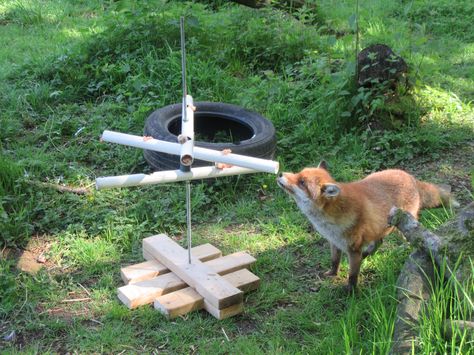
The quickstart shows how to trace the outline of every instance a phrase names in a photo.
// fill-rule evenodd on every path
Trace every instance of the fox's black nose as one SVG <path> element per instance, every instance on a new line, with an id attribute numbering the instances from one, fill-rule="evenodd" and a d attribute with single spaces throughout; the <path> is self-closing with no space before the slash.
<path id="1" fill-rule="evenodd" d="M 279 179 L 280 178 L 284 175 L 280 172 L 279 174 L 278 174 Z"/>

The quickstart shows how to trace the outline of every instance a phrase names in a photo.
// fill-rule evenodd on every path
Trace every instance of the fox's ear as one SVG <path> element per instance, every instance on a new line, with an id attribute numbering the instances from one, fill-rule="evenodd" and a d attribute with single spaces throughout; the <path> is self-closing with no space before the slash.
<path id="1" fill-rule="evenodd" d="M 331 183 L 327 183 L 322 185 L 321 191 L 324 196 L 331 198 L 338 196 L 340 192 L 340 187 L 335 184 Z"/>
<path id="2" fill-rule="evenodd" d="M 326 161 L 324 160 L 323 160 L 319 163 L 318 168 L 320 168 L 326 170 L 328 170 L 328 165 Z"/>

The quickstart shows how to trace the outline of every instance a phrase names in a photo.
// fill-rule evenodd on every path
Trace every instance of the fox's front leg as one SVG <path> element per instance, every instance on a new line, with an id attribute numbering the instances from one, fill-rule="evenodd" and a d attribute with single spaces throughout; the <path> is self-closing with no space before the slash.
<path id="1" fill-rule="evenodd" d="M 349 272 L 348 285 L 347 287 L 349 292 L 353 292 L 356 289 L 357 285 L 358 277 L 360 270 L 361 262 L 362 258 L 362 254 L 360 250 L 349 250 L 348 253 L 349 265 L 350 267 Z"/>
<path id="2" fill-rule="evenodd" d="M 335 276 L 338 274 L 340 261 L 341 259 L 341 250 L 337 248 L 334 244 L 330 243 L 331 253 L 331 269 L 324 273 L 325 276 Z"/>

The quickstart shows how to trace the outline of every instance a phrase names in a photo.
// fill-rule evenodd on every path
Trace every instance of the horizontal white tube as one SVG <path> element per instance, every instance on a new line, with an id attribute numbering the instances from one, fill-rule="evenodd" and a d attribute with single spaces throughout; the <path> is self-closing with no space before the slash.
<path id="1" fill-rule="evenodd" d="M 186 95 L 185 99 L 185 115 L 183 112 L 182 121 L 182 125 L 181 136 L 186 140 L 181 143 L 180 157 L 180 161 L 182 165 L 187 166 L 191 166 L 193 162 L 194 158 L 193 154 L 194 142 L 194 110 L 193 99 L 191 95 Z"/>
<path id="2" fill-rule="evenodd" d="M 96 188 L 99 190 L 109 188 L 125 187 L 150 185 L 155 184 L 176 182 L 180 181 L 213 178 L 243 174 L 258 173 L 256 170 L 238 167 L 234 167 L 221 169 L 211 166 L 207 167 L 192 168 L 189 172 L 184 172 L 180 170 L 165 171 L 161 171 L 150 174 L 137 174 L 117 176 L 107 177 L 100 177 L 96 179 Z"/>
<path id="3" fill-rule="evenodd" d="M 231 154 L 224 154 L 220 151 L 194 146 L 194 158 L 196 159 L 233 165 L 264 172 L 276 174 L 279 169 L 279 162 L 268 160 L 247 156 L 230 153 Z M 108 142 L 131 146 L 148 150 L 152 150 L 175 155 L 180 155 L 181 145 L 176 143 L 153 139 L 143 139 L 145 137 L 109 131 L 103 131 L 102 140 Z"/>

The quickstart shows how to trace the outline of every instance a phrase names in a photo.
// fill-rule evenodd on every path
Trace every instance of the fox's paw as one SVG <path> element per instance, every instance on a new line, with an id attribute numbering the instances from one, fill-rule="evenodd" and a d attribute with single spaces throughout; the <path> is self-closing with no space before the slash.
<path id="1" fill-rule="evenodd" d="M 322 274 L 326 277 L 333 277 L 337 276 L 338 273 L 337 270 L 333 270 L 331 269 L 327 271 Z"/>
<path id="2" fill-rule="evenodd" d="M 348 284 L 344 286 L 344 290 L 346 294 L 347 293 L 350 297 L 350 295 L 354 295 L 356 293 L 357 289 L 357 287 L 353 285 L 349 284 Z"/>

